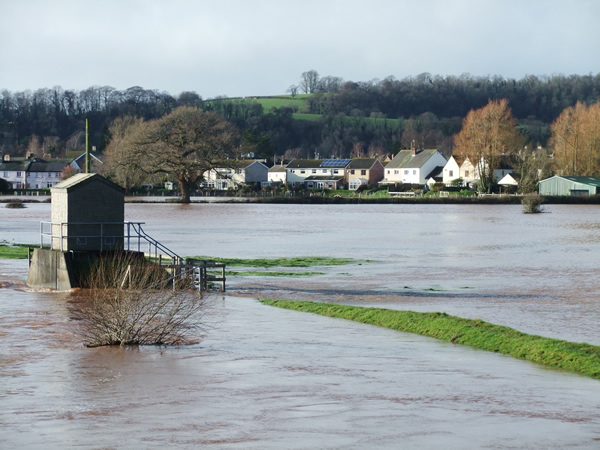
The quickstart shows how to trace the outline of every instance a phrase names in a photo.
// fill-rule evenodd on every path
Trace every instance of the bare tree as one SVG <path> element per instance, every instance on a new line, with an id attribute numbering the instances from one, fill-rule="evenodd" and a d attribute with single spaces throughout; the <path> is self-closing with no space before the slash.
<path id="1" fill-rule="evenodd" d="M 140 123 L 128 128 L 117 152 L 123 159 L 110 161 L 114 170 L 121 162 L 123 177 L 140 170 L 147 175 L 162 174 L 170 174 L 180 185 L 182 202 L 189 203 L 192 189 L 208 170 L 219 167 L 228 167 L 229 160 L 236 159 L 242 151 L 239 134 L 233 126 L 216 113 L 202 111 L 193 107 L 182 106 L 174 110 L 169 114 L 153 121 Z"/>
<path id="2" fill-rule="evenodd" d="M 143 153 L 143 149 L 138 142 L 143 131 L 144 123 L 143 119 L 130 116 L 117 117 L 109 126 L 110 142 L 104 152 L 105 161 L 102 167 L 102 172 L 110 175 L 113 180 L 127 190 L 144 183 L 148 176 L 146 172 L 140 169 L 139 158 Z"/>
<path id="3" fill-rule="evenodd" d="M 142 259 L 126 254 L 117 254 L 112 257 L 98 260 L 90 269 L 90 275 L 85 281 L 86 289 L 78 292 L 74 301 L 70 302 L 70 316 L 74 321 L 76 334 L 80 336 L 87 347 L 94 347 L 108 345 L 174 345 L 197 342 L 206 327 L 211 296 L 203 295 L 198 291 L 190 291 L 176 290 L 165 284 L 166 272 L 159 267 Z"/>
<path id="4" fill-rule="evenodd" d="M 293 98 L 296 96 L 299 88 L 297 85 L 293 85 L 293 84 L 289 86 L 286 92 L 289 92 Z"/>
<path id="5" fill-rule="evenodd" d="M 301 79 L 299 84 L 299 88 L 305 93 L 312 93 L 316 91 L 318 87 L 319 80 L 319 76 L 318 72 L 314 70 L 310 70 L 301 74 Z"/>
<path id="6" fill-rule="evenodd" d="M 321 92 L 332 93 L 339 93 L 344 80 L 340 77 L 330 76 L 325 76 L 319 80 L 317 89 Z"/>

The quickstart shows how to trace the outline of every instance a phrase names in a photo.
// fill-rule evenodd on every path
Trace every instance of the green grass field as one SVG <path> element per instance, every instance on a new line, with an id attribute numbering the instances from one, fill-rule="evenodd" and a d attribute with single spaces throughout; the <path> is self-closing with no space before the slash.
<path id="1" fill-rule="evenodd" d="M 7 259 L 28 259 L 28 247 L 33 247 L 32 245 L 12 244 L 8 245 L 0 244 L 0 258 Z"/>
<path id="2" fill-rule="evenodd" d="M 401 331 L 419 334 L 475 348 L 503 354 L 551 367 L 582 374 L 600 380 L 600 347 L 583 343 L 576 343 L 533 335 L 526 334 L 510 328 L 493 324 L 477 319 L 469 319 L 448 315 L 444 313 L 425 313 L 312 302 L 275 299 L 262 299 L 263 304 L 289 309 L 351 320 Z"/>
<path id="3" fill-rule="evenodd" d="M 263 107 L 263 111 L 266 113 L 270 112 L 272 108 L 291 107 L 297 108 L 298 111 L 302 111 L 306 106 L 306 99 L 310 95 L 297 95 L 293 98 L 290 96 L 255 97 L 255 101 L 259 102 Z"/>

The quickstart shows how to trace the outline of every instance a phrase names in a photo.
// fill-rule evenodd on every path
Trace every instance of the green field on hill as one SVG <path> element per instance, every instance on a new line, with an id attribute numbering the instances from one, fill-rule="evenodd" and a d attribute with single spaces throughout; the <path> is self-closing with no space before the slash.
<path id="1" fill-rule="evenodd" d="M 295 97 L 287 96 L 280 96 L 258 97 L 252 98 L 262 105 L 265 113 L 270 112 L 272 108 L 290 107 L 297 108 L 297 111 L 303 111 L 307 105 L 306 99 L 310 97 L 310 93 L 305 95 L 296 95 Z"/>

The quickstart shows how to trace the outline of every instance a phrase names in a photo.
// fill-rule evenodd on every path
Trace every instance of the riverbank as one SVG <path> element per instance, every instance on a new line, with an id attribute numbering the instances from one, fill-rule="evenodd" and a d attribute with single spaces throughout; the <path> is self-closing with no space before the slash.
<path id="1" fill-rule="evenodd" d="M 274 204 L 373 204 L 432 204 L 447 205 L 451 204 L 474 205 L 480 204 L 485 205 L 520 204 L 524 196 L 495 194 L 485 195 L 486 196 L 460 197 L 387 197 L 383 198 L 355 197 L 330 197 L 326 196 L 286 197 L 228 197 L 224 196 L 212 197 L 192 197 L 191 204 L 214 203 L 251 203 Z M 600 195 L 584 197 L 556 196 L 543 196 L 542 204 L 548 205 L 553 204 L 595 205 L 600 204 Z M 174 203 L 181 204 L 179 197 L 145 196 L 143 197 L 126 197 L 124 202 L 133 204 Z M 0 203 L 9 203 L 17 199 L 25 203 L 50 203 L 50 198 L 46 197 L 39 198 L 12 196 L 0 197 Z"/>
<path id="2" fill-rule="evenodd" d="M 600 347 L 582 343 L 576 343 L 522 333 L 514 329 L 481 321 L 452 316 L 444 313 L 424 313 L 313 302 L 275 299 L 262 299 L 261 303 L 272 306 L 323 315 L 328 317 L 341 318 L 391 329 L 418 334 L 487 351 L 509 355 L 521 359 L 551 367 L 582 374 L 600 380 Z"/>

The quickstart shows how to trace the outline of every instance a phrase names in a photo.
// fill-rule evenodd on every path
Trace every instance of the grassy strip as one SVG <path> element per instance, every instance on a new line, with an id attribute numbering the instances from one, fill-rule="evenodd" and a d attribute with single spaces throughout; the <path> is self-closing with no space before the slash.
<path id="1" fill-rule="evenodd" d="M 0 258 L 5 259 L 28 259 L 28 247 L 33 247 L 32 245 L 14 244 L 7 245 L 3 244 L 0 244 Z"/>
<path id="2" fill-rule="evenodd" d="M 259 259 L 219 258 L 203 256 L 195 256 L 194 259 L 207 260 L 211 260 L 217 262 L 224 263 L 228 266 L 239 267 L 300 267 L 323 266 L 343 265 L 352 263 L 354 259 L 348 258 L 307 257 L 289 258 Z"/>
<path id="3" fill-rule="evenodd" d="M 265 277 L 263 276 L 272 277 L 296 277 L 313 276 L 324 275 L 324 272 L 275 272 L 255 271 L 233 272 L 228 271 L 227 274 L 229 276 L 258 276 Z"/>
<path id="4" fill-rule="evenodd" d="M 262 303 L 273 306 L 352 320 L 405 332 L 415 333 L 484 350 L 500 353 L 552 367 L 570 371 L 600 379 L 600 347 L 582 343 L 576 343 L 533 335 L 526 334 L 507 327 L 491 324 L 478 319 L 467 319 L 440 313 L 424 313 L 321 303 L 272 299 L 262 299 Z"/>

